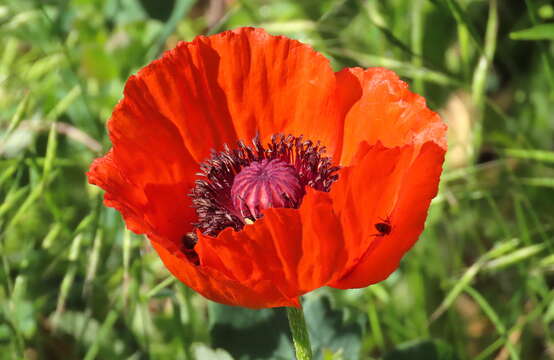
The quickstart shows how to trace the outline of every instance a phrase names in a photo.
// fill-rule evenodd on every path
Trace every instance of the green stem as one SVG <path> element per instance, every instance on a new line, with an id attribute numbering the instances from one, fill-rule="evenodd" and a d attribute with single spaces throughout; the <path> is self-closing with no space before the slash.
<path id="1" fill-rule="evenodd" d="M 304 317 L 302 308 L 287 307 L 287 314 L 291 331 L 296 354 L 297 360 L 312 360 L 312 352 L 308 333 Z"/>

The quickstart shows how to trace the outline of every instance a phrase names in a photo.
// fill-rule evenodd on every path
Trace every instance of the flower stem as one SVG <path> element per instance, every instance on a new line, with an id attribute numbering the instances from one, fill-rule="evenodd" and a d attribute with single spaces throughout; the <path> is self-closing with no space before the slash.
<path id="1" fill-rule="evenodd" d="M 296 355 L 297 360 L 312 360 L 312 352 L 309 337 L 303 312 L 302 308 L 287 307 L 287 314 L 294 344 Z"/>

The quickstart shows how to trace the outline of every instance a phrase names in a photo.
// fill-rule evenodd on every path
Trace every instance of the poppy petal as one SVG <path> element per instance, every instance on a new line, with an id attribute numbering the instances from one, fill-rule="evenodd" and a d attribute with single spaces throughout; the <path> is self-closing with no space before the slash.
<path id="1" fill-rule="evenodd" d="M 366 154 L 363 160 L 347 175 L 352 188 L 348 196 L 360 186 L 360 177 L 364 173 L 371 181 L 369 188 L 380 188 L 384 195 L 378 196 L 368 194 L 344 200 L 342 194 L 336 194 L 339 201 L 348 202 L 346 209 L 359 208 L 370 203 L 373 196 L 373 204 L 368 206 L 377 209 L 372 211 L 367 208 L 365 212 L 349 211 L 342 216 L 353 216 L 358 222 L 361 236 L 351 239 L 346 245 L 351 247 L 354 241 L 371 241 L 372 245 L 362 252 L 353 267 L 339 280 L 330 286 L 343 289 L 364 287 L 383 280 L 396 269 L 401 258 L 414 244 L 423 230 L 428 208 L 432 198 L 436 195 L 444 157 L 445 149 L 434 142 L 427 142 L 419 149 L 414 145 L 391 149 L 380 146 L 374 146 Z M 381 183 L 371 170 L 382 165 L 383 156 L 388 152 L 389 160 L 396 162 L 388 179 Z M 389 235 L 378 236 L 374 224 L 384 220 L 390 220 L 391 230 Z M 378 152 L 384 155 L 376 156 Z M 373 231 L 373 235 L 367 233 Z"/>
<path id="2" fill-rule="evenodd" d="M 114 162 L 111 149 L 104 157 L 96 159 L 92 164 L 87 175 L 90 183 L 103 188 L 106 192 L 104 196 L 104 202 L 106 206 L 116 208 L 122 215 L 128 228 L 136 233 L 145 233 L 151 230 L 144 221 L 143 214 L 147 201 L 143 192 L 138 188 L 133 186 L 128 179 L 123 176 Z"/>
<path id="3" fill-rule="evenodd" d="M 334 210 L 340 218 L 345 240 L 345 251 L 349 256 L 346 267 L 342 276 L 356 266 L 363 256 L 380 238 L 373 236 L 377 231 L 373 225 L 389 217 L 395 206 L 395 201 L 400 185 L 413 156 L 414 146 L 391 148 L 384 147 L 379 141 L 376 145 L 369 146 L 365 142 L 360 149 L 360 160 L 355 166 L 343 168 L 339 174 L 339 180 L 333 185 L 330 195 L 332 197 Z"/>
<path id="4" fill-rule="evenodd" d="M 234 280 L 226 278 L 216 271 L 209 269 L 203 269 L 192 264 L 184 256 L 181 252 L 175 251 L 163 244 L 165 240 L 155 237 L 150 237 L 152 245 L 169 271 L 182 282 L 186 284 L 207 298 L 217 302 L 229 305 L 238 305 L 251 308 L 258 308 L 288 306 L 299 306 L 297 299 L 285 299 L 281 293 L 275 289 L 272 282 L 267 280 L 261 280 L 255 284 L 248 284 L 248 286 Z"/>
<path id="5" fill-rule="evenodd" d="M 343 77 L 337 79 L 326 58 L 306 45 L 283 36 L 272 36 L 262 29 L 254 28 L 242 28 L 208 37 L 197 37 L 194 42 L 180 44 L 175 52 L 180 53 L 185 50 L 197 53 L 201 62 L 211 64 L 198 69 L 210 69 L 217 77 L 217 84 L 210 83 L 212 93 L 220 91 L 225 95 L 225 102 L 217 104 L 226 108 L 232 120 L 238 139 L 249 141 L 258 133 L 264 142 L 277 133 L 300 135 L 315 142 L 320 141 L 326 145 L 330 155 L 341 147 L 344 115 L 358 97 L 342 96 L 341 101 L 336 101 L 336 94 Z M 228 117 L 222 117 L 217 121 L 226 122 Z"/>
<path id="6" fill-rule="evenodd" d="M 283 299 L 292 300 L 305 293 L 325 285 L 338 277 L 346 263 L 346 257 L 343 252 L 342 229 L 333 211 L 329 195 L 309 188 L 307 193 L 299 210 L 294 209 L 276 208 L 264 210 L 264 217 L 239 232 L 227 229 L 214 238 L 199 234 L 200 238 L 196 248 L 202 268 L 211 269 L 250 288 L 264 279 L 269 279 L 275 288 L 283 294 Z"/>
<path id="7" fill-rule="evenodd" d="M 181 236 L 191 230 L 191 223 L 195 216 L 194 210 L 190 208 L 191 201 L 187 194 L 192 186 L 197 165 L 184 146 L 181 138 L 175 126 L 158 112 L 149 93 L 145 92 L 137 78 L 131 77 L 126 86 L 124 99 L 117 105 L 108 124 L 109 132 L 113 147 L 105 157 L 95 161 L 88 174 L 90 182 L 106 189 L 105 200 L 106 205 L 121 209 L 129 228 L 137 233 L 143 233 L 163 235 L 175 241 L 178 232 Z M 175 202 L 175 196 L 181 196 L 183 201 Z"/>
<path id="8" fill-rule="evenodd" d="M 347 114 L 344 125 L 345 127 L 341 161 L 342 165 L 350 165 L 360 143 L 365 142 L 371 145 L 379 141 L 386 147 L 394 147 L 412 143 L 422 144 L 428 141 L 436 141 L 441 147 L 446 148 L 446 126 L 435 112 L 428 109 L 424 98 L 409 91 L 407 84 L 399 79 L 395 72 L 382 68 L 371 68 L 364 70 L 360 68 L 352 68 L 346 70 L 358 78 L 363 94 Z"/>
<path id="9" fill-rule="evenodd" d="M 228 109 L 226 97 L 218 83 L 218 69 L 220 65 L 220 56 L 210 47 L 203 43 L 198 39 L 191 43 L 182 42 L 175 48 L 167 52 L 160 58 L 139 71 L 137 75 L 128 80 L 136 83 L 136 88 L 148 95 L 152 103 L 152 110 L 158 112 L 157 117 L 163 117 L 173 124 L 176 134 L 180 134 L 183 144 L 198 164 L 207 158 L 211 149 L 220 149 L 225 144 L 234 144 L 237 138 Z M 140 94 L 132 93 L 126 89 L 125 96 L 138 98 Z"/>

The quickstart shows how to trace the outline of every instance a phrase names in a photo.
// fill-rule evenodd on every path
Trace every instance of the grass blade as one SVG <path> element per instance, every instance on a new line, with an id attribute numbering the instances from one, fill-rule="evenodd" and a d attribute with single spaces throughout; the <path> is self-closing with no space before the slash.
<path id="1" fill-rule="evenodd" d="M 352 50 L 344 49 L 331 49 L 329 53 L 350 57 L 360 63 L 362 66 L 367 67 L 382 66 L 396 71 L 399 75 L 411 78 L 418 78 L 424 81 L 431 83 L 448 86 L 463 86 L 461 81 L 443 73 L 428 69 L 424 67 L 417 67 L 412 64 L 394 59 L 385 57 L 360 53 Z"/>
<path id="2" fill-rule="evenodd" d="M 554 188 L 554 178 L 550 177 L 531 177 L 527 178 L 519 178 L 518 181 L 523 184 L 526 185 L 536 187 L 541 187 Z"/>
<path id="3" fill-rule="evenodd" d="M 414 54 L 423 54 L 423 0 L 412 0 L 411 18 L 412 20 L 411 43 Z M 423 85 L 423 81 L 421 77 L 421 74 L 417 74 L 414 78 L 414 82 L 413 86 L 415 93 L 423 94 L 424 90 Z M 411 59 L 412 65 L 416 68 L 421 68 L 423 65 L 422 57 L 418 56 L 412 56 Z"/>
<path id="4" fill-rule="evenodd" d="M 28 109 L 29 101 L 30 97 L 29 93 L 26 93 L 21 101 L 18 106 L 14 114 L 11 119 L 8 127 L 2 138 L 3 143 L 10 135 L 19 125 L 23 119 Z"/>
<path id="5" fill-rule="evenodd" d="M 465 290 L 465 288 L 471 284 L 473 280 L 489 259 L 492 259 L 502 255 L 516 247 L 519 242 L 517 239 L 512 239 L 505 241 L 498 244 L 486 253 L 467 269 L 463 275 L 456 282 L 453 288 L 452 288 L 439 306 L 430 317 L 430 322 L 432 322 L 439 318 L 450 307 L 461 292 Z"/>
<path id="6" fill-rule="evenodd" d="M 57 141 L 57 135 L 56 124 L 55 122 L 51 125 L 48 137 L 48 141 L 45 158 L 43 166 L 42 182 L 42 186 L 45 187 L 50 180 L 50 176 L 56 156 L 58 142 Z"/>
<path id="7" fill-rule="evenodd" d="M 480 57 L 476 68 L 474 74 L 472 85 L 472 97 L 474 104 L 479 111 L 479 115 L 475 123 L 473 132 L 474 136 L 473 145 L 473 156 L 476 157 L 480 150 L 482 142 L 483 130 L 485 95 L 488 71 L 492 63 L 496 48 L 497 35 L 498 29 L 498 15 L 497 0 L 490 0 L 489 5 L 489 10 L 485 38 L 485 46 L 483 54 Z"/>
<path id="8" fill-rule="evenodd" d="M 82 234 L 79 234 L 74 237 L 70 250 L 68 258 L 70 262 L 68 268 L 60 286 L 59 293 L 57 301 L 56 309 L 52 318 L 52 322 L 56 327 L 62 313 L 64 312 L 66 300 L 74 281 L 74 279 L 79 267 L 77 261 L 80 251 L 82 239 Z"/>
<path id="9" fill-rule="evenodd" d="M 103 342 L 109 341 L 108 336 L 116 321 L 118 317 L 116 310 L 111 310 L 106 317 L 100 329 L 97 337 L 96 337 L 94 342 L 85 355 L 84 360 L 91 360 L 95 359 L 98 354 L 100 346 Z"/>
<path id="10" fill-rule="evenodd" d="M 185 17 L 188 12 L 194 4 L 196 2 L 192 0 L 176 0 L 174 3 L 174 8 L 169 19 L 168 19 L 159 35 L 157 36 L 155 41 L 150 48 L 147 54 L 146 59 L 147 61 L 151 61 L 155 59 L 162 51 L 164 46 L 167 39 L 175 30 L 180 20 Z"/>
<path id="11" fill-rule="evenodd" d="M 463 27 L 467 32 L 469 34 L 475 45 L 479 50 L 480 53 L 483 53 L 481 42 L 478 33 L 469 16 L 466 11 L 462 8 L 458 1 L 454 0 L 444 0 L 442 1 L 446 6 L 456 21 L 459 27 Z"/>
<path id="12" fill-rule="evenodd" d="M 550 151 L 542 150 L 515 149 L 514 149 L 507 149 L 503 151 L 507 156 L 521 159 L 530 160 L 534 160 L 542 162 L 550 163 L 554 163 L 554 152 Z"/>
<path id="13" fill-rule="evenodd" d="M 546 23 L 544 24 L 539 24 L 527 29 L 511 32 L 509 35 L 512 40 L 534 40 L 532 41 L 541 40 L 554 40 L 554 24 L 550 23 Z"/>
<path id="14" fill-rule="evenodd" d="M 484 265 L 484 269 L 489 270 L 496 270 L 518 263 L 528 259 L 528 258 L 532 257 L 541 252 L 546 248 L 546 244 L 535 244 L 516 250 L 511 253 L 488 262 Z"/>

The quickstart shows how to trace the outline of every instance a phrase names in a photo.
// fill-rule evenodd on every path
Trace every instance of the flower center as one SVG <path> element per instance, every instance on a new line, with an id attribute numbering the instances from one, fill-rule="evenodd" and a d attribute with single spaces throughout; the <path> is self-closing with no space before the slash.
<path id="1" fill-rule="evenodd" d="M 212 151 L 211 157 L 200 165 L 202 179 L 197 180 L 195 186 L 189 195 L 192 199 L 192 206 L 196 209 L 198 221 L 193 224 L 194 230 L 183 237 L 183 252 L 194 264 L 198 261 L 194 248 L 197 241 L 196 229 L 206 235 L 215 237 L 224 229 L 230 227 L 237 231 L 241 231 L 246 224 L 250 224 L 262 217 L 262 210 L 270 208 L 299 208 L 305 193 L 304 187 L 309 186 L 320 191 L 328 192 L 333 182 L 338 179 L 337 171 L 339 167 L 333 166 L 331 158 L 324 156 L 326 148 L 301 137 L 274 135 L 266 146 L 263 146 L 258 137 L 253 138 L 251 147 L 240 141 L 234 150 L 226 146 L 222 152 Z"/>
<path id="2" fill-rule="evenodd" d="M 262 217 L 261 210 L 272 208 L 292 208 L 296 206 L 304 195 L 304 190 L 300 183 L 296 169 L 285 161 L 278 159 L 263 159 L 260 161 L 255 161 L 243 169 L 235 176 L 231 191 L 231 196 L 233 205 L 243 218 L 258 219 Z"/>

